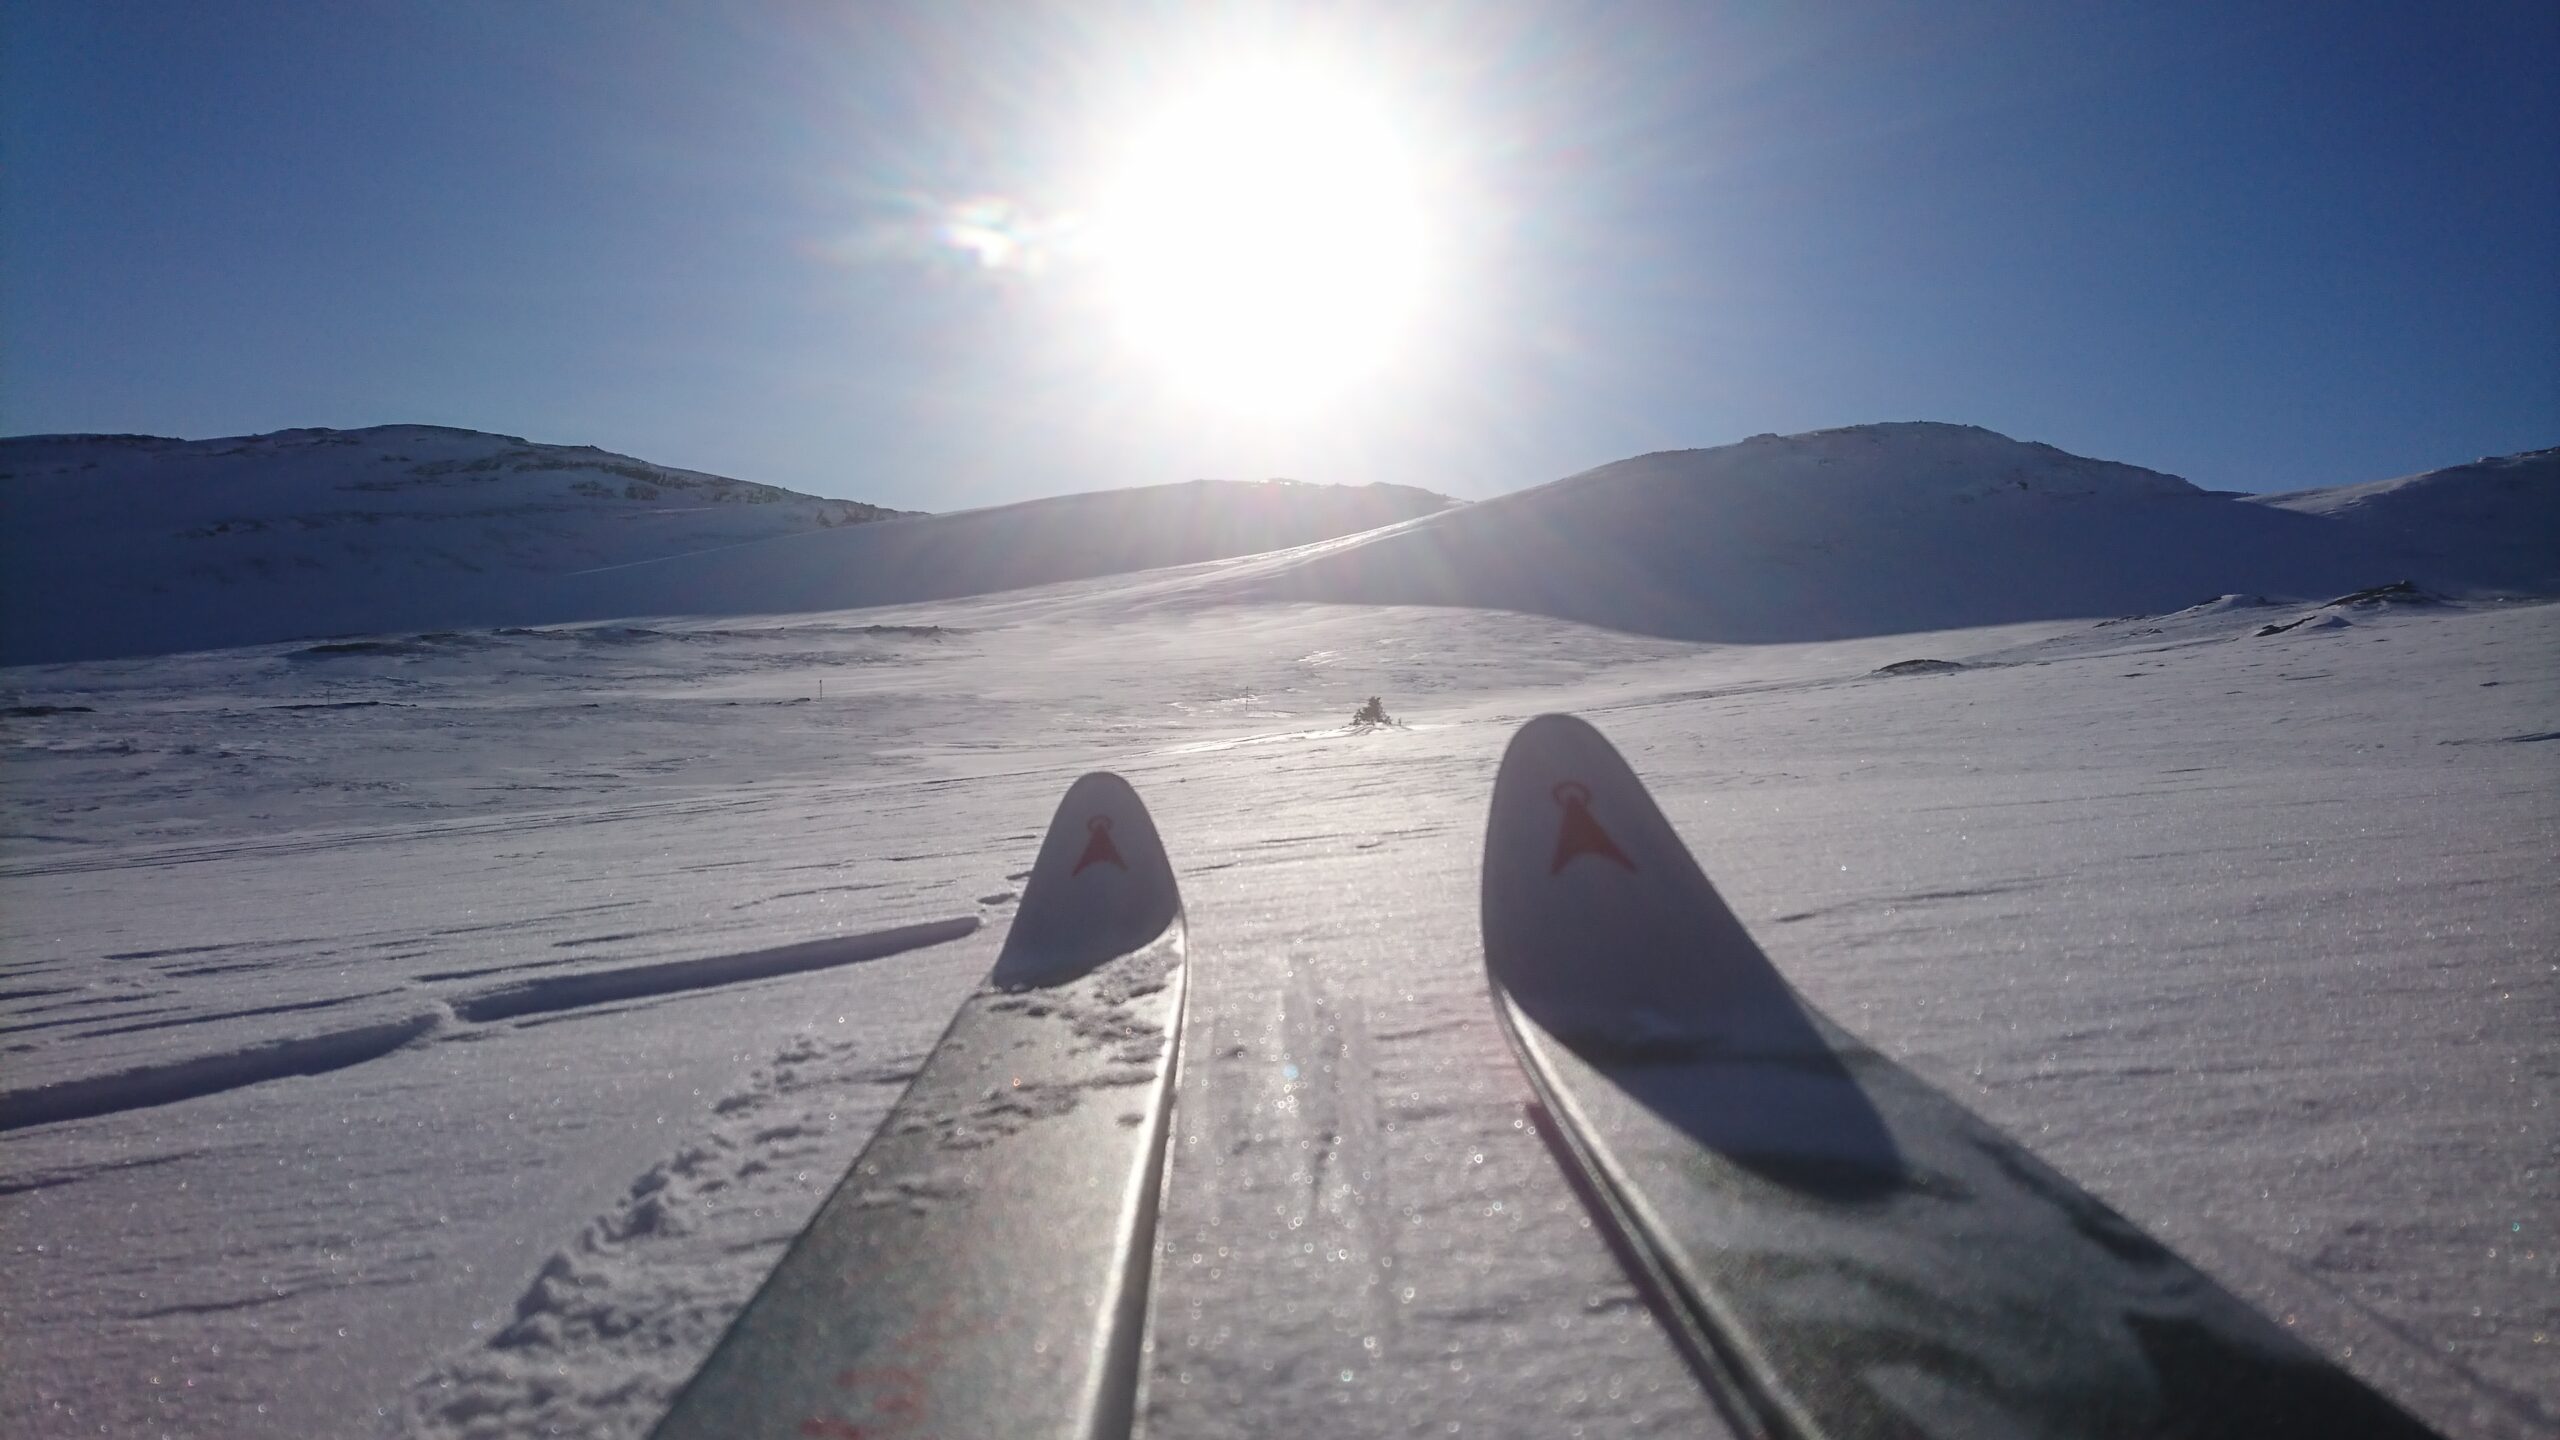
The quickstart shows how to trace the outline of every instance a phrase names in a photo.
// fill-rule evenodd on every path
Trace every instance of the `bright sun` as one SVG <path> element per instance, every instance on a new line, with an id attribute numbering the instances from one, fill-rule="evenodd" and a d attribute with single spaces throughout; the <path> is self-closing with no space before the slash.
<path id="1" fill-rule="evenodd" d="M 1263 412 L 1293 410 L 1389 365 L 1409 329 L 1426 279 L 1427 240 L 1416 176 L 1402 138 L 1374 103 L 1320 74 L 1276 69 L 1227 77 L 1160 113 L 1130 141 L 1098 216 L 1097 237 L 1117 319 L 1131 344 L 1180 386 L 1225 409 Z"/>

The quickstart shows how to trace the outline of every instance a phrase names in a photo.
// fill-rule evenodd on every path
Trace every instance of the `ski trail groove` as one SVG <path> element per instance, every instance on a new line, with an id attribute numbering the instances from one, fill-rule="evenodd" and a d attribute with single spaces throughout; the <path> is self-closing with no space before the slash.
<path id="1" fill-rule="evenodd" d="M 88 1118 L 193 1099 L 272 1080 L 327 1073 L 381 1057 L 437 1031 L 448 1013 L 439 1006 L 404 1018 L 267 1042 L 228 1052 L 42 1085 L 16 1092 L 0 1092 L 0 1131 Z"/>
<path id="2" fill-rule="evenodd" d="M 539 978 L 496 987 L 454 1000 L 453 1009 L 463 1020 L 485 1022 L 659 996 L 865 962 L 965 937 L 982 924 L 978 916 L 966 916 L 855 935 L 834 937 L 768 949 L 609 970 Z"/>

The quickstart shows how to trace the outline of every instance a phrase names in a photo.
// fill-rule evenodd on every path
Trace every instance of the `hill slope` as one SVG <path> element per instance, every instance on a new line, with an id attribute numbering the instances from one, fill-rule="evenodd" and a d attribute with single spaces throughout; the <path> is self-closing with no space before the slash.
<path id="1" fill-rule="evenodd" d="M 974 511 L 911 518 L 873 527 L 800 535 L 750 549 L 685 555 L 572 578 L 558 588 L 553 607 L 560 618 L 600 619 L 632 615 L 794 613 L 940 600 L 1252 555 L 1329 540 L 1444 512 L 1453 502 L 1430 491 L 1395 485 L 1334 486 L 1277 480 L 1260 482 L 1200 481 L 1069 495 Z"/>
<path id="2" fill-rule="evenodd" d="M 2401 577 L 2449 591 L 2560 590 L 2560 547 L 2552 522 L 2560 481 L 2545 453 L 2394 482 L 2353 504 L 2326 490 L 2273 500 L 2209 492 L 2167 474 L 2079 457 L 1970 426 L 1911 423 L 1864 426 L 1634 458 L 1385 532 L 1248 567 L 1200 583 L 1200 598 L 1444 605 L 1509 609 L 1656 635 L 1715 641 L 1792 641 L 2173 609 L 2233 591 L 2318 599 Z"/>
<path id="3" fill-rule="evenodd" d="M 657 555 L 877 520 L 900 512 L 640 461 L 603 451 L 445 427 L 399 425 L 349 431 L 307 429 L 197 442 L 140 436 L 33 436 L 0 440 L 0 657 L 10 663 L 184 650 L 316 634 L 493 623 L 519 617 L 528 585 L 550 575 Z"/>
<path id="4" fill-rule="evenodd" d="M 734 613 L 930 599 L 1269 550 L 1428 513 L 1450 502 L 1417 489 L 1210 482 L 1080 497 L 932 518 L 654 464 L 599 450 L 433 426 L 389 426 L 356 431 L 304 430 L 199 442 L 136 436 L 37 436 L 0 440 L 0 663 L 15 664 L 159 653 L 351 633 L 453 629 L 642 613 Z M 834 545 L 892 519 L 878 541 Z"/>
<path id="5" fill-rule="evenodd" d="M 229 442 L 50 436 L 0 442 L 0 662 L 90 658 L 343 634 L 658 616 L 803 613 L 939 600 L 1214 561 L 1206 572 L 1157 576 L 1092 597 L 1107 606 L 1293 601 L 1488 607 L 1691 641 L 1793 641 L 2179 609 L 2227 593 L 2317 600 L 2403 578 L 2443 593 L 2560 593 L 2560 451 L 2540 451 L 2387 481 L 2268 497 L 2204 491 L 2179 478 L 1954 425 L 1904 422 L 1754 439 L 1721 448 L 1648 454 L 1471 506 L 1413 487 L 1205 481 L 1073 495 L 950 515 L 908 516 L 569 447 L 428 427 L 292 432 Z"/>
<path id="6" fill-rule="evenodd" d="M 2328 519 L 2389 555 L 2411 574 L 2470 577 L 2473 585 L 2538 593 L 2560 590 L 2560 448 L 2548 448 L 2386 480 L 2251 498 L 2255 504 Z"/>

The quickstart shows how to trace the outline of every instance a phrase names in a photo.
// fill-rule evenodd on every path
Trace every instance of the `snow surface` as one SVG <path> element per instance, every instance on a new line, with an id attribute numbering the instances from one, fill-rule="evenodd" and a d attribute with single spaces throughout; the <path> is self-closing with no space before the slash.
<path id="1" fill-rule="evenodd" d="M 1194 971 L 1148 1386 L 1151 1435 L 1716 1435 L 1718 1422 L 1555 1169 L 1486 1000 L 1476 926 L 1478 852 L 1493 766 L 1520 720 L 1556 708 L 1588 716 L 1625 752 L 1773 961 L 1817 1003 L 2452 1435 L 2535 1435 L 2558 1428 L 2560 937 L 2547 875 L 2560 834 L 2560 610 L 2448 565 L 2409 592 L 2326 603 L 2404 577 L 2288 539 L 2157 557 L 2175 604 L 2080 608 L 2142 578 L 2120 526 L 2341 524 L 2315 507 L 2234 501 L 2049 453 L 2004 492 L 2011 442 L 1931 428 L 1750 442 L 1794 475 L 1862 445 L 1939 482 L 1802 498 L 1840 523 L 1834 553 L 1799 544 L 1735 462 L 1664 456 L 1301 551 L 895 609 L 478 630 L 10 668 L 0 674 L 0 1335 L 0 1429 L 10 1434 L 639 1434 L 838 1177 L 996 952 L 1047 815 L 1081 770 L 1116 768 L 1145 794 L 1183 879 Z M 2445 555 L 2532 524 L 2549 479 L 2410 538 Z M 1428 605 L 1360 602 L 1431 534 Z M 1916 634 L 1857 624 L 1913 608 L 2018 623 Z M 1922 550 L 1853 582 L 1842 556 L 1887 554 L 1885 531 Z M 738 547 L 739 571 L 803 549 L 804 538 Z M 1999 463 L 1969 479 L 1938 447 L 1980 446 Z M 1701 637 L 1729 599 L 1750 645 Z M 1343 723 L 1373 693 L 1403 725 Z M 740 603 L 770 594 L 684 561 Z"/>

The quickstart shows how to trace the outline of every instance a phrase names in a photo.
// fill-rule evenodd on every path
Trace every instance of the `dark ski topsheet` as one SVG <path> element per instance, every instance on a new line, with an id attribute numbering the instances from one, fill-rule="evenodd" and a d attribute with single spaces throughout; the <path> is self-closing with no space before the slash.
<path id="1" fill-rule="evenodd" d="M 1795 996 L 1714 890 L 1634 774 L 1596 729 L 1571 716 L 1546 715 L 1523 727 L 1505 757 L 1491 806 L 1481 916 L 1496 1009 L 1587 1188 L 1668 1310 L 1684 1348 L 1746 1431 L 1808 1437 L 2425 1437 L 2429 1430 L 2298 1342 L 1969 1111 L 1856 1040 Z"/>
<path id="2" fill-rule="evenodd" d="M 1148 813 L 1119 777 L 1095 772 L 1070 788 L 1051 826 L 988 984 L 964 1004 L 905 1096 L 658 1427 L 658 1437 L 788 1437 L 799 1440 L 1126 1436 L 1134 1411 L 1149 1262 L 1184 993 L 1182 916 L 1177 886 Z"/>

